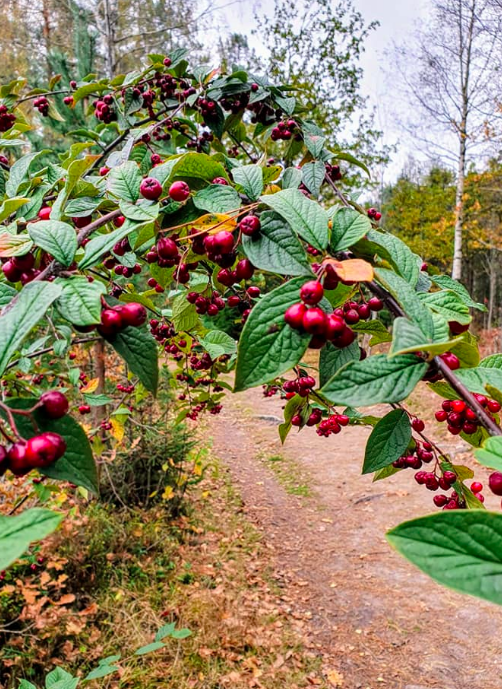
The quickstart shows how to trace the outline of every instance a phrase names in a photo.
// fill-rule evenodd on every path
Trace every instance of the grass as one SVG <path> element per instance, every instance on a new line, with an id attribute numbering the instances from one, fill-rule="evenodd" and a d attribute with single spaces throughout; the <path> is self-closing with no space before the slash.
<path id="1" fill-rule="evenodd" d="M 18 617 L 20 602 L 27 590 L 36 592 L 36 601 L 24 607 L 25 627 L 37 624 L 37 633 L 3 635 L 0 653 L 0 687 L 15 689 L 22 676 L 40 687 L 46 672 L 58 664 L 82 677 L 101 658 L 120 652 L 125 661 L 121 676 L 94 682 L 91 689 L 113 685 L 114 689 L 157 689 L 168 686 L 178 689 L 245 689 L 251 687 L 300 689 L 312 685 L 326 687 L 322 672 L 322 658 L 308 649 L 301 625 L 281 601 L 281 589 L 276 585 L 268 551 L 262 546 L 260 532 L 246 519 L 240 498 L 227 473 L 215 459 L 212 471 L 188 498 L 187 514 L 170 523 L 161 507 L 126 512 L 97 504 L 76 506 L 74 518 L 39 552 L 47 558 L 47 566 L 34 574 L 20 564 L 5 583 L 16 591 L 0 587 L 0 628 L 7 624 L 8 601 L 16 599 L 15 613 Z M 152 642 L 157 628 L 169 622 L 191 630 L 191 636 L 182 640 L 166 639 L 166 648 L 142 657 L 133 657 L 135 649 Z M 303 496 L 311 492 L 281 457 L 273 456 L 268 463 L 279 470 L 286 491 Z M 20 575 L 24 589 L 16 589 Z"/>
<path id="2" fill-rule="evenodd" d="M 290 459 L 287 459 L 280 455 L 274 455 L 270 456 L 262 455 L 261 459 L 267 463 L 273 471 L 277 479 L 280 484 L 288 494 L 307 498 L 313 496 L 314 494 L 308 482 L 308 476 L 300 464 Z"/>

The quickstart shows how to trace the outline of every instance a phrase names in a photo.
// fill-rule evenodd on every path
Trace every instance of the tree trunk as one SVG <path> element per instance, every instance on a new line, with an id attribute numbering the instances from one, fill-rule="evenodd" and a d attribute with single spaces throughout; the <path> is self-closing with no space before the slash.
<path id="1" fill-rule="evenodd" d="M 93 346 L 93 361 L 95 370 L 95 374 L 99 382 L 96 390 L 96 394 L 104 394 L 105 392 L 106 373 L 105 356 L 105 344 L 103 339 L 99 339 Z M 102 421 L 106 420 L 107 414 L 106 404 L 94 407 L 94 422 L 96 426 L 100 425 Z M 102 430 L 100 435 L 104 436 L 104 432 Z"/>
<path id="2" fill-rule="evenodd" d="M 460 135 L 460 141 L 456 192 L 455 223 L 454 230 L 454 245 L 452 275 L 454 279 L 461 280 L 462 268 L 463 249 L 462 245 L 463 233 L 464 201 L 465 176 L 466 158 L 466 139 L 465 128 L 462 128 Z"/>
<path id="3" fill-rule="evenodd" d="M 115 67 L 115 19 L 113 10 L 111 6 L 111 0 L 104 0 L 104 40 L 105 44 L 104 48 L 105 56 L 105 66 L 106 76 L 113 79 Z"/>

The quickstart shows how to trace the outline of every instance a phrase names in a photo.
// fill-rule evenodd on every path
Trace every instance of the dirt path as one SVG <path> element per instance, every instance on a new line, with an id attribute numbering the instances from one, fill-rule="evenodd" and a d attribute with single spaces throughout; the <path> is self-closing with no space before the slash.
<path id="1" fill-rule="evenodd" d="M 343 676 L 343 689 L 375 689 L 380 686 L 395 689 L 500 689 L 502 685 L 502 608 L 443 589 L 412 567 L 391 550 L 384 538 L 385 530 L 408 518 L 432 512 L 430 493 L 414 483 L 411 473 L 403 472 L 377 484 L 359 474 L 367 431 L 348 427 L 337 437 L 319 438 L 313 429 L 291 434 L 283 448 L 276 432 L 282 404 L 279 399 L 264 400 L 259 390 L 227 397 L 222 414 L 211 423 L 215 452 L 229 467 L 244 500 L 246 512 L 259 527 L 270 550 L 276 579 L 294 601 L 298 613 L 307 617 L 312 636 L 325 657 L 325 665 Z M 282 471 L 297 473 L 299 463 L 314 493 L 310 498 L 288 494 L 271 467 L 270 457 L 283 455 Z"/>

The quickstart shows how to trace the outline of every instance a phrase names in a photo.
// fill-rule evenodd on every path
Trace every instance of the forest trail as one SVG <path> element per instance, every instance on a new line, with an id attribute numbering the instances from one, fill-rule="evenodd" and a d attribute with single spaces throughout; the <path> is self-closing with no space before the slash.
<path id="1" fill-rule="evenodd" d="M 494 605 L 444 589 L 410 565 L 391 549 L 383 536 L 389 528 L 409 518 L 433 512 L 432 494 L 414 482 L 412 472 L 402 472 L 384 481 L 372 483 L 371 476 L 361 476 L 360 472 L 368 430 L 348 427 L 339 435 L 321 439 L 312 429 L 291 433 L 282 447 L 276 427 L 282 417 L 282 402 L 279 398 L 264 399 L 259 389 L 227 397 L 221 415 L 211 420 L 214 453 L 229 467 L 234 482 L 241 493 L 246 514 L 258 526 L 270 555 L 275 580 L 293 602 L 293 614 L 303 616 L 313 645 L 324 655 L 324 667 L 332 669 L 333 686 L 348 689 L 500 689 L 502 685 L 502 609 Z"/>

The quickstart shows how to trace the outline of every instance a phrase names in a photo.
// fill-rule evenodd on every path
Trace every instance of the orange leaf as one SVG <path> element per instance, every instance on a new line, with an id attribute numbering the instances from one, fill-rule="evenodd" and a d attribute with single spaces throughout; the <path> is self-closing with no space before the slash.
<path id="1" fill-rule="evenodd" d="M 82 394 L 83 393 L 89 394 L 96 391 L 99 385 L 99 378 L 95 378 L 91 380 L 81 389 Z"/>
<path id="2" fill-rule="evenodd" d="M 345 282 L 368 282 L 374 280 L 374 273 L 372 265 L 368 262 L 362 259 L 348 259 L 343 261 L 339 261 L 334 259 L 329 259 L 328 261 L 333 267 L 338 277 Z"/>
<path id="3" fill-rule="evenodd" d="M 33 243 L 28 235 L 15 235 L 5 232 L 0 235 L 0 257 L 10 257 L 26 253 L 32 247 Z"/>
<path id="4" fill-rule="evenodd" d="M 59 606 L 61 606 L 66 605 L 75 601 L 76 597 L 74 594 L 65 594 L 57 601 L 52 601 L 54 605 Z"/>

